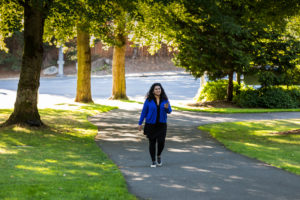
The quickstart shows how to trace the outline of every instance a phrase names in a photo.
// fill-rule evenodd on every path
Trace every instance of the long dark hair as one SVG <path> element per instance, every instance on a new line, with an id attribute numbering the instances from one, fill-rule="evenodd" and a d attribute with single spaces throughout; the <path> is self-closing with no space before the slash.
<path id="1" fill-rule="evenodd" d="M 159 83 L 154 83 L 150 88 L 146 96 L 146 99 L 150 101 L 151 100 L 155 100 L 155 97 L 153 93 L 154 91 L 155 86 L 160 86 L 161 90 L 161 94 L 160 96 L 161 100 L 168 100 L 168 98 L 161 84 Z"/>

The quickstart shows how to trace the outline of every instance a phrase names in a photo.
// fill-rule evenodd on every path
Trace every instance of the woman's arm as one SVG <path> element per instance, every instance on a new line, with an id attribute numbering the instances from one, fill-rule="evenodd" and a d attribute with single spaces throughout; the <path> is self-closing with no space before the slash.
<path id="1" fill-rule="evenodd" d="M 141 131 L 142 129 L 142 125 L 138 125 L 138 130 Z"/>
<path id="2" fill-rule="evenodd" d="M 147 100 L 144 102 L 144 103 L 142 111 L 140 116 L 139 123 L 137 124 L 142 125 L 143 122 L 145 117 L 146 117 L 146 116 L 148 112 L 148 104 L 149 104 Z"/>
<path id="3" fill-rule="evenodd" d="M 164 105 L 164 106 L 166 113 L 170 114 L 172 111 L 169 101 L 167 101 Z"/>

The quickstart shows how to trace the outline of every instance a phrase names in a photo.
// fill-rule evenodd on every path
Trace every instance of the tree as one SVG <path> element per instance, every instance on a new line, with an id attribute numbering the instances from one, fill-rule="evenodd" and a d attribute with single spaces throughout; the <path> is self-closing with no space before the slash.
<path id="1" fill-rule="evenodd" d="M 152 15 L 156 15 L 160 19 L 160 23 L 154 23 L 159 28 L 155 28 L 157 35 L 160 31 L 164 33 L 164 38 L 178 48 L 178 52 L 175 56 L 175 64 L 184 68 L 197 78 L 201 77 L 206 71 L 211 80 L 224 77 L 227 75 L 229 80 L 227 94 L 228 101 L 232 100 L 233 89 L 232 78 L 234 72 L 241 73 L 248 72 L 254 64 L 257 64 L 257 55 L 260 49 L 266 49 L 261 45 L 268 45 L 265 41 L 272 37 L 272 41 L 277 41 L 281 43 L 280 37 L 284 36 L 280 33 L 284 28 L 286 23 L 281 22 L 279 19 L 285 16 L 292 15 L 299 11 L 299 3 L 296 1 L 291 1 L 283 10 L 281 1 L 272 4 L 268 1 L 264 1 L 256 2 L 244 0 L 234 1 L 187 1 L 184 0 L 180 1 L 174 1 L 164 6 L 163 3 L 158 11 L 154 8 L 158 6 L 150 1 Z M 272 56 L 275 55 L 275 50 L 266 56 L 265 65 Z M 279 12 L 281 17 L 270 17 L 274 10 Z M 286 55 L 293 52 L 286 48 Z M 150 25 L 156 20 L 152 20 L 147 24 Z M 149 15 L 146 11 L 142 16 Z M 272 6 L 266 6 L 267 4 Z"/>
<path id="2" fill-rule="evenodd" d="M 127 1 L 129 0 L 117 1 L 118 0 L 110 2 L 113 8 L 111 19 L 108 24 L 108 25 L 111 30 L 110 34 L 105 35 L 101 32 L 96 36 L 101 38 L 102 42 L 109 46 L 113 46 L 114 50 L 112 72 L 113 79 L 112 88 L 112 95 L 109 99 L 128 99 L 126 92 L 125 66 L 125 56 L 126 44 L 127 40 L 131 40 L 135 43 L 139 43 L 142 38 L 140 32 L 149 32 L 149 28 L 143 27 L 145 29 L 140 29 L 140 26 L 137 26 L 137 21 L 139 17 L 138 9 L 142 8 L 143 1 Z"/>
<path id="3" fill-rule="evenodd" d="M 91 41 L 91 36 L 94 36 L 97 32 L 101 32 L 103 35 L 108 34 L 109 29 L 107 28 L 106 23 L 110 18 L 111 12 L 111 3 L 101 0 L 95 0 L 93 1 L 84 1 L 79 4 L 76 21 L 77 37 L 77 54 L 78 62 L 77 83 L 76 102 L 83 102 L 87 103 L 89 102 L 93 102 L 91 92 L 91 51 L 90 47 Z"/>
<path id="4" fill-rule="evenodd" d="M 126 1 L 128 0 L 119 1 L 115 0 L 110 2 L 113 8 L 112 10 L 111 19 L 108 24 L 108 25 L 111 30 L 110 34 L 106 34 L 106 35 L 101 32 L 96 37 L 101 38 L 102 42 L 109 46 L 113 46 L 114 50 L 112 72 L 113 80 L 112 91 L 112 95 L 109 99 L 128 99 L 126 92 L 125 65 L 125 49 L 127 39 L 131 41 L 136 45 L 145 46 L 150 46 L 149 51 L 153 55 L 161 46 L 159 39 L 162 37 L 157 37 L 156 32 L 152 29 L 151 22 L 156 19 L 159 21 L 160 16 L 152 15 L 152 12 L 148 12 L 151 8 L 151 1 Z M 141 21 L 149 20 L 145 23 Z M 161 8 L 157 7 L 155 8 L 159 10 Z M 146 13 L 149 15 L 142 15 Z"/>
<path id="5" fill-rule="evenodd" d="M 253 71 L 258 72 L 259 78 L 259 82 L 261 83 L 262 87 L 274 85 L 291 85 L 299 83 L 299 79 L 296 78 L 299 77 L 299 69 L 298 69 L 300 62 L 299 56 L 300 48 L 300 41 L 296 41 L 295 38 L 288 35 L 281 35 L 277 36 L 277 34 L 273 35 L 267 40 L 259 42 L 260 46 L 259 51 L 256 55 L 254 61 Z"/>
<path id="6" fill-rule="evenodd" d="M 77 82 L 77 86 L 75 102 L 83 102 L 87 103 L 89 102 L 93 102 L 91 92 L 91 57 L 90 40 L 90 36 L 88 30 L 89 23 L 87 22 L 78 22 L 77 27 L 77 55 L 78 61 Z"/>
<path id="7" fill-rule="evenodd" d="M 112 94 L 110 99 L 128 99 L 126 92 L 125 64 L 125 57 L 127 37 L 128 33 L 130 29 L 128 23 L 131 19 L 132 16 L 127 12 L 133 9 L 133 5 L 134 1 L 112 1 L 111 4 L 112 8 L 111 19 L 107 23 L 111 33 L 98 32 L 97 37 L 101 38 L 101 41 L 108 46 L 113 46 L 113 52 L 112 75 Z"/>
<path id="8" fill-rule="evenodd" d="M 53 41 L 54 37 L 55 44 L 59 45 L 63 44 L 73 38 L 77 36 L 77 58 L 78 62 L 76 96 L 75 101 L 78 102 L 85 102 L 83 103 L 93 102 L 92 98 L 91 89 L 91 37 L 97 32 L 101 32 L 104 36 L 108 31 L 105 24 L 109 17 L 111 13 L 110 3 L 100 0 L 89 1 L 85 0 L 86 1 L 69 1 L 72 8 L 71 13 L 60 13 L 55 16 L 62 20 L 58 20 L 55 18 L 49 18 L 49 22 L 45 29 L 47 33 L 45 37 L 46 41 Z"/>
<path id="9" fill-rule="evenodd" d="M 18 87 L 17 96 L 13 112 L 4 125 L 17 124 L 27 124 L 37 126 L 42 126 L 43 124 L 37 108 L 38 92 L 41 67 L 43 55 L 43 37 L 47 38 L 47 34 L 44 35 L 45 24 L 52 28 L 56 35 L 60 35 L 59 39 L 63 41 L 73 33 L 73 29 L 64 29 L 64 27 L 75 27 L 71 25 L 76 21 L 74 20 L 68 20 L 74 16 L 78 16 L 73 13 L 77 11 L 78 5 L 76 1 L 66 0 L 62 1 L 44 0 L 19 0 L 7 1 L 1 0 L 0 8 L 1 12 L 0 19 L 0 39 L 1 49 L 6 50 L 4 43 L 4 39 L 10 36 L 13 32 L 18 31 L 24 28 L 24 47 L 20 77 Z"/>
<path id="10" fill-rule="evenodd" d="M 130 21 L 131 17 L 127 11 L 134 10 L 133 1 L 105 1 L 97 0 L 93 1 L 82 1 L 78 3 L 74 2 L 72 7 L 76 10 L 73 15 L 64 15 L 61 21 L 54 20 L 53 18 L 51 24 L 57 24 L 54 29 L 50 26 L 46 28 L 48 33 L 47 41 L 51 41 L 53 36 L 57 39 L 57 44 L 63 43 L 73 37 L 74 37 L 74 30 L 77 30 L 77 37 L 78 45 L 82 46 L 77 48 L 86 50 L 80 52 L 84 53 L 80 55 L 78 50 L 78 71 L 77 92 L 75 101 L 82 102 L 91 102 L 90 81 L 90 54 L 88 38 L 89 33 L 89 38 L 92 36 L 99 39 L 108 46 L 114 46 L 113 67 L 113 86 L 111 99 L 127 99 L 126 92 L 125 69 L 125 50 L 128 33 L 130 29 L 127 25 L 128 21 Z M 85 38 L 85 42 L 79 42 L 79 38 Z M 82 62 L 79 61 L 82 58 Z"/>
<path id="11" fill-rule="evenodd" d="M 177 48 L 178 52 L 175 56 L 175 65 L 183 67 L 193 75 L 198 78 L 202 76 L 206 72 L 212 78 L 221 77 L 229 75 L 228 98 L 232 100 L 233 83 L 232 85 L 233 71 L 241 72 L 243 68 L 247 66 L 251 57 L 248 53 L 249 49 L 249 44 L 244 40 L 249 38 L 249 33 L 238 23 L 240 19 L 241 13 L 245 12 L 245 8 L 241 6 L 233 9 L 233 5 L 225 5 L 218 4 L 212 1 L 175 1 L 163 7 L 162 11 L 154 11 L 161 21 L 158 23 L 160 27 L 155 29 L 158 33 L 162 31 L 161 41 L 165 40 L 170 44 Z"/>
<path id="12" fill-rule="evenodd" d="M 0 38 L 2 42 L 4 38 L 10 36 L 13 32 L 22 28 L 22 19 L 24 19 L 24 47 L 20 77 L 18 85 L 17 95 L 13 113 L 11 114 L 9 118 L 3 125 L 20 124 L 27 124 L 37 126 L 42 126 L 43 124 L 37 108 L 39 81 L 43 55 L 43 33 L 45 20 L 49 14 L 50 10 L 53 5 L 53 1 L 51 0 L 46 1 L 32 0 L 27 0 L 23 1 L 19 1 L 0 1 L 0 8 L 1 12 L 0 19 L 1 26 L 0 27 Z M 1 47 L 3 48 L 3 42 Z"/>
<path id="13" fill-rule="evenodd" d="M 116 16 L 113 22 L 115 26 L 114 35 L 114 47 L 113 54 L 112 73 L 112 77 L 113 81 L 112 86 L 112 95 L 109 99 L 128 99 L 127 95 L 126 94 L 126 89 L 125 68 L 125 60 L 126 42 L 127 38 L 126 33 L 126 13 L 121 7 L 120 10 L 120 15 Z"/>
<path id="14" fill-rule="evenodd" d="M 271 57 L 272 59 L 267 66 L 274 66 L 269 69 L 263 69 L 263 74 L 265 70 L 272 73 L 276 80 L 274 84 L 277 85 L 300 85 L 300 56 L 299 58 L 300 50 L 300 14 L 290 17 L 285 20 L 287 22 L 286 27 L 284 31 L 284 37 L 279 38 L 275 44 L 272 40 L 268 43 L 269 49 L 273 49 L 276 55 Z M 290 51 L 286 51 L 287 48 Z M 268 52 L 267 50 L 263 52 Z M 276 48 L 273 47 L 276 45 Z"/>

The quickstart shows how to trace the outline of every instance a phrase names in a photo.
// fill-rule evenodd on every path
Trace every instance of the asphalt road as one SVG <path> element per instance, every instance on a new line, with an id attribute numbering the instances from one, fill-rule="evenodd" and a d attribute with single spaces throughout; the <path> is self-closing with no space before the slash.
<path id="1" fill-rule="evenodd" d="M 199 79 L 195 80 L 192 76 L 179 74 L 180 75 L 166 75 L 162 74 L 157 74 L 153 76 L 138 75 L 134 76 L 126 76 L 126 88 L 127 96 L 132 99 L 138 100 L 143 99 L 150 87 L 154 82 L 160 82 L 164 88 L 170 100 L 191 100 L 196 94 L 198 90 L 200 82 Z M 76 84 L 77 78 L 74 76 L 70 77 L 65 77 L 41 78 L 40 83 L 39 94 L 45 94 L 61 96 L 69 98 L 75 98 L 76 94 Z M 112 88 L 112 76 L 103 76 L 101 77 L 92 77 L 91 82 L 92 94 L 93 100 L 102 99 L 106 99 L 110 97 Z M 18 83 L 18 79 L 0 79 L 0 90 L 3 89 L 7 90 L 16 91 Z"/>
<path id="2" fill-rule="evenodd" d="M 134 109 L 127 109 L 125 105 L 123 108 L 98 115 L 90 118 L 91 122 L 98 126 L 99 133 L 96 138 L 96 142 L 105 153 L 118 165 L 124 176 L 127 182 L 130 193 L 131 192 L 141 199 L 166 200 L 283 200 L 300 200 L 300 176 L 269 166 L 263 163 L 232 152 L 228 150 L 221 144 L 212 138 L 208 134 L 197 129 L 198 125 L 219 122 L 250 120 L 300 118 L 300 112 L 288 113 L 234 114 L 217 114 L 175 111 L 169 116 L 167 137 L 165 149 L 162 154 L 163 166 L 155 168 L 150 168 L 151 159 L 148 150 L 148 141 L 142 133 L 137 131 L 137 125 L 142 104 Z"/>

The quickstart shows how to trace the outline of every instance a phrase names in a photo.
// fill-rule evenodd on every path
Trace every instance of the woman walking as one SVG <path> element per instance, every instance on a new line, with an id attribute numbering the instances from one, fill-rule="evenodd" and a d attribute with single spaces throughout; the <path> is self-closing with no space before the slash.
<path id="1" fill-rule="evenodd" d="M 166 94 L 163 88 L 160 83 L 154 83 L 150 88 L 148 93 L 147 93 L 143 108 L 140 117 L 138 130 L 141 131 L 143 122 L 146 117 L 144 129 L 144 133 L 149 140 L 149 151 L 151 156 L 152 162 L 151 167 L 162 166 L 161 154 L 164 148 L 167 128 L 167 114 L 171 113 L 172 110 Z M 156 160 L 155 155 L 157 155 L 157 163 Z M 157 145 L 157 153 L 156 150 L 156 143 Z"/>

